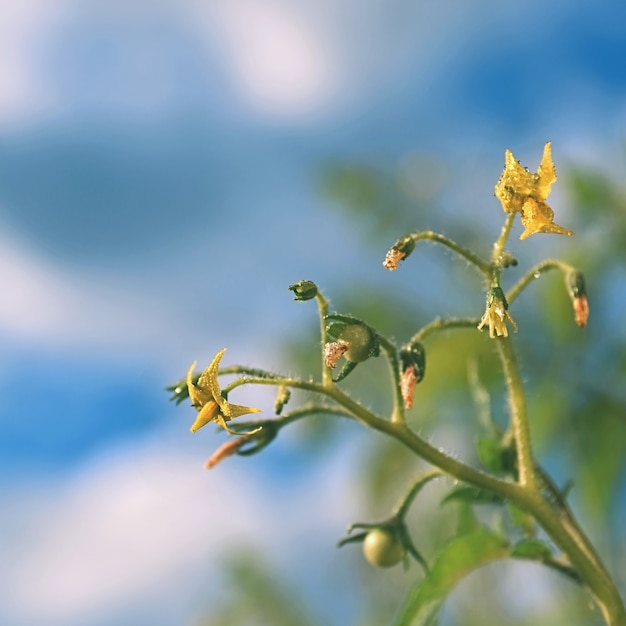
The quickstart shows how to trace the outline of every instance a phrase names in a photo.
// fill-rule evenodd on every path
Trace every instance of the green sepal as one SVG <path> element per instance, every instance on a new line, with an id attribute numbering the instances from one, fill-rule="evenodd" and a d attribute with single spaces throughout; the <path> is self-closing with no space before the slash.
<path id="1" fill-rule="evenodd" d="M 425 375 L 426 357 L 425 350 L 423 344 L 417 341 L 403 346 L 400 351 L 400 366 L 401 372 L 405 371 L 407 367 L 414 367 L 417 380 L 415 381 L 418 383 L 422 381 Z"/>
<path id="2" fill-rule="evenodd" d="M 508 310 L 509 306 L 505 295 L 502 289 L 498 286 L 494 286 L 489 289 L 487 293 L 486 299 L 487 307 L 491 307 L 494 301 L 497 300 L 501 302 L 505 310 Z"/>
<path id="3" fill-rule="evenodd" d="M 582 297 L 587 295 L 585 279 L 583 273 L 578 270 L 572 270 L 567 272 L 566 279 L 567 287 L 571 297 L 574 298 Z"/>
<path id="4" fill-rule="evenodd" d="M 348 360 L 345 363 L 342 369 L 337 376 L 337 377 L 332 379 L 336 384 L 344 379 L 355 369 L 358 364 L 357 362 Z"/>
<path id="5" fill-rule="evenodd" d="M 289 286 L 288 289 L 294 293 L 294 299 L 298 301 L 306 301 L 315 298 L 318 293 L 318 287 L 314 282 L 307 280 L 302 280 Z"/>
<path id="6" fill-rule="evenodd" d="M 326 329 L 327 333 L 332 339 L 344 341 L 351 346 L 345 354 L 346 359 L 358 363 L 367 360 L 368 358 L 380 356 L 380 343 L 376 331 L 363 321 L 346 315 L 338 314 L 330 314 L 324 319 L 337 321 L 328 324 Z"/>
<path id="7" fill-rule="evenodd" d="M 173 384 L 166 387 L 165 390 L 173 393 L 168 400 L 173 401 L 178 405 L 190 397 L 186 377 Z M 196 384 L 201 375 L 199 373 L 193 375 L 192 382 Z"/>
<path id="8" fill-rule="evenodd" d="M 253 431 L 250 444 L 238 450 L 236 455 L 243 456 L 250 456 L 261 451 L 275 439 L 280 429 L 276 420 L 265 420 L 258 431 Z M 244 432 L 248 429 L 259 428 L 259 422 L 238 422 L 232 424 L 231 428 L 235 433 Z"/>

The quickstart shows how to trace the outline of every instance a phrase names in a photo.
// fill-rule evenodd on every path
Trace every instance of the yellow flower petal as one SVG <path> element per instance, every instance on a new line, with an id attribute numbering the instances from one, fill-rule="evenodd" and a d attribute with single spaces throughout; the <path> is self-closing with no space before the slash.
<path id="1" fill-rule="evenodd" d="M 533 234 L 538 233 L 561 234 L 571 236 L 575 233 L 570 230 L 553 223 L 554 211 L 544 202 L 539 202 L 532 198 L 527 198 L 523 204 L 521 215 L 521 220 L 525 229 L 520 238 L 522 240 Z"/>
<path id="2" fill-rule="evenodd" d="M 221 390 L 218 378 L 218 373 L 220 362 L 226 350 L 226 347 L 219 352 L 217 354 L 209 365 L 201 375 L 198 384 L 204 388 L 209 390 L 213 398 L 218 404 L 221 409 L 226 401 L 221 394 Z"/>
<path id="3" fill-rule="evenodd" d="M 530 234 L 543 233 L 573 235 L 573 232 L 558 225 L 553 222 L 554 213 L 546 202 L 552 185 L 557 179 L 551 152 L 551 142 L 545 144 L 541 162 L 536 173 L 530 172 L 521 165 L 508 149 L 505 153 L 505 165 L 504 170 L 495 188 L 495 194 L 500 200 L 504 211 L 508 213 L 520 213 L 522 222 L 525 229 L 520 238 L 525 240 Z"/>
<path id="4" fill-rule="evenodd" d="M 210 401 L 203 406 L 199 411 L 195 421 L 190 428 L 191 432 L 195 432 L 218 417 L 219 413 L 219 406 L 214 401 Z"/>
<path id="5" fill-rule="evenodd" d="M 546 142 L 541 162 L 536 175 L 537 179 L 536 186 L 537 197 L 540 198 L 546 199 L 550 192 L 552 184 L 557 180 L 556 172 L 552 158 L 551 149 L 551 142 Z"/>
<path id="6" fill-rule="evenodd" d="M 196 366 L 197 362 L 194 362 L 190 367 L 187 374 L 187 384 L 189 396 L 192 404 L 195 407 L 199 410 L 208 402 L 213 399 L 210 391 L 202 386 L 199 379 L 197 384 L 193 384 L 193 372 Z"/>
<path id="7" fill-rule="evenodd" d="M 222 411 L 225 418 L 229 420 L 238 417 L 242 415 L 261 412 L 263 409 L 232 404 L 227 402 L 225 406 Z"/>
<path id="8" fill-rule="evenodd" d="M 219 364 L 226 350 L 222 349 L 214 358 L 210 364 L 201 374 L 197 382 L 193 384 L 193 372 L 196 362 L 192 364 L 187 373 L 187 385 L 192 405 L 200 412 L 190 430 L 194 432 L 211 421 L 215 421 L 231 434 L 241 434 L 231 431 L 226 425 L 226 421 L 247 414 L 260 412 L 261 409 L 232 404 L 227 401 L 222 395 L 218 377 Z"/>

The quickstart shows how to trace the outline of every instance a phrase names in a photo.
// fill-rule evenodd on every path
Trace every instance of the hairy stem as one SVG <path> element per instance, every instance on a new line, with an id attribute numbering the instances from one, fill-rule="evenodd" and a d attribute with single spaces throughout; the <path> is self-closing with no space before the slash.
<path id="1" fill-rule="evenodd" d="M 379 334 L 378 335 L 379 341 L 382 348 L 386 355 L 390 371 L 393 393 L 393 410 L 391 416 L 391 422 L 405 423 L 405 416 L 404 401 L 402 395 L 400 379 L 400 368 L 397 349 L 391 341 Z"/>
<path id="2" fill-rule="evenodd" d="M 512 430 L 515 443 L 518 462 L 519 482 L 520 486 L 526 486 L 535 491 L 539 491 L 539 483 L 532 453 L 529 423 L 528 419 L 525 394 L 510 337 L 496 337 L 494 340 L 497 346 L 499 355 L 503 366 L 506 384 L 508 388 Z"/>
<path id="3" fill-rule="evenodd" d="M 457 328 L 474 329 L 478 326 L 480 320 L 476 318 L 462 318 L 440 319 L 438 318 L 423 327 L 410 338 L 410 343 L 419 342 L 423 342 L 427 336 L 436 332 L 448 330 Z"/>
<path id="4" fill-rule="evenodd" d="M 324 355 L 324 347 L 327 342 L 326 317 L 328 314 L 328 302 L 318 289 L 316 296 L 320 321 L 320 329 L 321 349 L 322 361 L 321 365 L 322 371 L 322 380 L 324 385 L 329 387 L 333 385 L 332 374 L 332 370 L 326 363 Z"/>
<path id="5" fill-rule="evenodd" d="M 510 496 L 510 500 L 533 515 L 561 550 L 565 553 L 579 575 L 592 593 L 603 614 L 605 621 L 611 626 L 626 626 L 626 613 L 623 602 L 615 585 L 602 563 L 593 546 L 567 508 L 562 506 L 556 508 L 543 496 L 542 487 L 545 483 L 545 478 L 535 464 L 532 453 L 530 430 L 526 406 L 526 399 L 511 340 L 507 337 L 496 338 L 499 355 L 502 363 L 509 395 L 512 431 L 516 446 L 520 491 Z"/>
<path id="6" fill-rule="evenodd" d="M 440 234 L 433 231 L 424 231 L 410 235 L 411 239 L 415 242 L 422 240 L 427 240 L 435 242 L 445 246 L 460 256 L 468 261 L 483 274 L 486 275 L 490 272 L 490 264 L 470 250 L 450 239 Z"/>

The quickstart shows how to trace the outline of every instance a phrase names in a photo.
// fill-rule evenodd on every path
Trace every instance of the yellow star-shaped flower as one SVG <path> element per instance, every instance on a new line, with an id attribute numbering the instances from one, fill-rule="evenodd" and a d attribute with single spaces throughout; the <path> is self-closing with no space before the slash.
<path id="1" fill-rule="evenodd" d="M 522 166 L 508 149 L 505 153 L 505 166 L 502 174 L 495 188 L 495 194 L 501 202 L 505 213 L 520 213 L 522 223 L 525 229 L 519 239 L 526 239 L 530 234 L 541 233 L 562 234 L 572 236 L 573 232 L 558 225 L 553 222 L 554 214 L 552 209 L 545 201 L 550 192 L 552 184 L 556 181 L 557 177 L 551 154 L 551 143 L 547 142 L 544 147 L 543 157 L 536 173 L 532 173 Z"/>
<path id="2" fill-rule="evenodd" d="M 192 364 L 187 373 L 187 386 L 192 405 L 198 410 L 198 415 L 190 430 L 194 432 L 210 422 L 215 421 L 227 431 L 232 434 L 245 434 L 230 430 L 225 422 L 242 415 L 259 412 L 261 409 L 232 404 L 227 401 L 222 395 L 218 379 L 218 371 L 221 358 L 227 349 L 223 349 L 215 357 L 209 366 L 204 370 L 195 384 L 193 382 L 193 372 L 197 362 Z"/>

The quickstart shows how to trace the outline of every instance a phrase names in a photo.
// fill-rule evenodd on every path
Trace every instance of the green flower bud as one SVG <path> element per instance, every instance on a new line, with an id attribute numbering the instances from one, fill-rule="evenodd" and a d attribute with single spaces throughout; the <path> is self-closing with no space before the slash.
<path id="1" fill-rule="evenodd" d="M 306 280 L 302 280 L 297 283 L 290 285 L 288 289 L 294 293 L 294 299 L 300 301 L 306 301 L 315 298 L 318 292 L 318 287 L 314 282 Z"/>
<path id="2" fill-rule="evenodd" d="M 276 415 L 280 415 L 284 407 L 288 402 L 290 398 L 291 394 L 290 389 L 283 385 L 279 387 L 277 393 L 274 405 L 274 410 Z"/>

